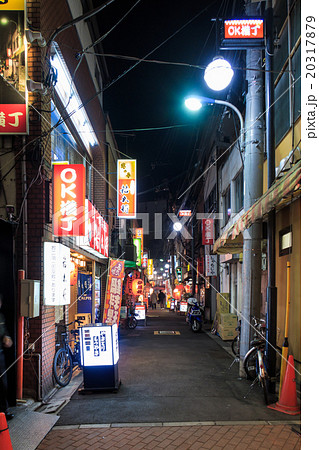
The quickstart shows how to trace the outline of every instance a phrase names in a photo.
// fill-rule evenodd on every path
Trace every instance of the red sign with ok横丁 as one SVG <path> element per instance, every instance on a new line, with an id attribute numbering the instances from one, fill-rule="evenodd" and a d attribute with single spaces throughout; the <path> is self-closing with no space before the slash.
<path id="1" fill-rule="evenodd" d="M 53 172 L 53 234 L 57 236 L 85 236 L 85 231 L 85 167 L 80 164 L 55 164 Z"/>
<path id="2" fill-rule="evenodd" d="M 263 19 L 250 19 L 244 18 L 246 19 L 233 19 L 224 21 L 224 35 L 225 39 L 262 39 L 264 35 L 263 24 Z"/>

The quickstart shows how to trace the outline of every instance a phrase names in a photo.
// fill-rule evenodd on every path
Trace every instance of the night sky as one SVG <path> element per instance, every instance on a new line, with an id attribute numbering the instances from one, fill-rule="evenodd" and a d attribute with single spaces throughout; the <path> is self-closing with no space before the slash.
<path id="1" fill-rule="evenodd" d="M 149 54 L 146 59 L 174 63 L 184 63 L 181 65 L 141 62 L 124 76 L 120 76 L 137 62 L 105 56 L 111 81 L 119 79 L 104 91 L 105 108 L 109 115 L 119 150 L 129 156 L 138 160 L 138 188 L 140 200 L 146 198 L 140 193 L 147 192 L 147 199 L 154 197 L 154 193 L 162 190 L 167 183 L 173 195 L 181 192 L 187 182 L 187 175 L 192 169 L 196 161 L 196 147 L 204 113 L 195 114 L 185 109 L 184 100 L 187 95 L 194 94 L 226 99 L 226 93 L 222 93 L 217 96 L 207 87 L 203 78 L 204 69 L 218 52 L 216 48 L 216 29 L 212 17 L 234 16 L 233 6 L 237 3 L 237 11 L 241 11 L 242 1 L 182 0 L 117 0 L 98 14 L 98 19 L 101 35 L 117 25 L 103 41 L 104 52 L 108 54 L 143 58 Z M 131 12 L 118 24 L 118 23 L 137 2 Z M 95 6 L 102 5 L 103 1 L 94 1 Z M 146 128 L 156 130 L 137 131 Z M 228 58 L 227 52 L 223 52 L 223 56 Z M 158 130 L 161 126 L 168 129 Z"/>

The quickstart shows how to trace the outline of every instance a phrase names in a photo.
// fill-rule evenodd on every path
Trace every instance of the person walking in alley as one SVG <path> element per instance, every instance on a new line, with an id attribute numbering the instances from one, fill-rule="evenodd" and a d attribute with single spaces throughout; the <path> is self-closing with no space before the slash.
<path id="1" fill-rule="evenodd" d="M 151 305 L 152 309 L 156 309 L 157 297 L 157 295 L 155 291 L 153 289 L 153 291 L 150 297 L 151 303 Z"/>
<path id="2" fill-rule="evenodd" d="M 160 304 L 161 309 L 164 309 L 164 305 L 166 298 L 165 294 L 161 291 L 160 291 L 158 295 L 158 297 Z"/>
<path id="3" fill-rule="evenodd" d="M 13 418 L 13 414 L 9 413 L 8 410 L 7 392 L 8 386 L 7 378 L 6 369 L 5 357 L 3 348 L 10 348 L 12 345 L 12 340 L 8 333 L 5 322 L 5 317 L 0 311 L 0 412 L 4 412 L 7 420 L 11 420 Z M 2 305 L 2 294 L 0 294 L 0 310 Z"/>

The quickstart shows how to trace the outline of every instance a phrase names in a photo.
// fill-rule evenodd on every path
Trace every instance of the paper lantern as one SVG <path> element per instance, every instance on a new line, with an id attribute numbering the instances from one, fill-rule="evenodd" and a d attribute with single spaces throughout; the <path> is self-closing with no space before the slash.
<path id="1" fill-rule="evenodd" d="M 144 285 L 144 283 L 142 279 L 134 279 L 132 283 L 132 289 L 133 295 L 143 295 Z"/>

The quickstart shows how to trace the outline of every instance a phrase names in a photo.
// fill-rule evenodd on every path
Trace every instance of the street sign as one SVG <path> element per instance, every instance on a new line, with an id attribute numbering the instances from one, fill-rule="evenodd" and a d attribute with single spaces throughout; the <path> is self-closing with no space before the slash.
<path id="1" fill-rule="evenodd" d="M 236 19 L 226 19 L 222 20 L 222 25 L 220 30 L 221 36 L 221 40 L 220 49 L 226 49 L 230 48 L 234 49 L 263 48 L 265 45 L 264 33 L 265 29 L 265 23 L 263 18 L 249 17 L 244 17 Z"/>

